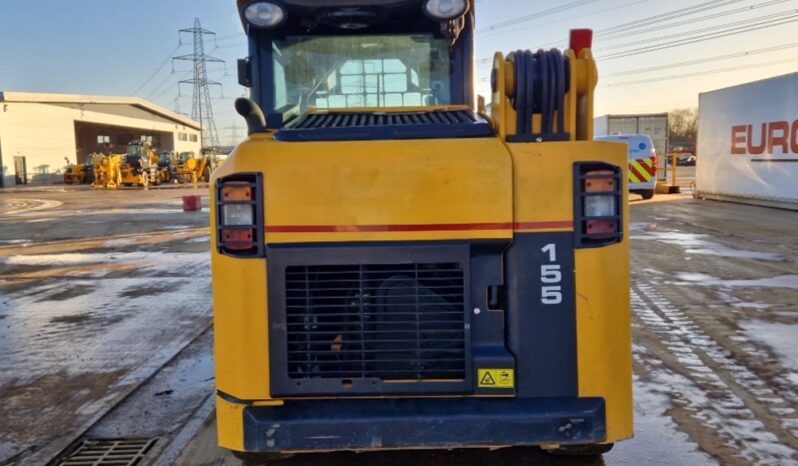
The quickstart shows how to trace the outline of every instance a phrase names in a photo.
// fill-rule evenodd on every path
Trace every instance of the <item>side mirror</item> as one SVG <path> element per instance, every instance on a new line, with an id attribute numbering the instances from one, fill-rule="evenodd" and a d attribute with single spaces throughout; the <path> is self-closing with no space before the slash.
<path id="1" fill-rule="evenodd" d="M 243 59 L 239 59 L 237 63 L 238 69 L 238 81 L 240 85 L 248 88 L 252 88 L 252 69 L 251 62 L 249 58 L 245 58 Z"/>

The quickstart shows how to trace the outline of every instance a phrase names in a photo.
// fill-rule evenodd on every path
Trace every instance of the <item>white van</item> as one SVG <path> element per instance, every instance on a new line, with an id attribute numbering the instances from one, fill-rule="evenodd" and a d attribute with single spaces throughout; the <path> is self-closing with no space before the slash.
<path id="1" fill-rule="evenodd" d="M 656 186 L 658 165 L 657 154 L 652 139 L 647 135 L 611 135 L 596 137 L 595 141 L 606 141 L 624 143 L 628 145 L 629 171 L 629 188 L 630 192 L 641 195 L 645 199 L 651 199 L 654 195 Z"/>

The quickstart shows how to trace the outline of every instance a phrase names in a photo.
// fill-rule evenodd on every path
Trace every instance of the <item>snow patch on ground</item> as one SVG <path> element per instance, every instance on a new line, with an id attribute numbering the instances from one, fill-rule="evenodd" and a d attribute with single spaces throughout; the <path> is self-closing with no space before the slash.
<path id="1" fill-rule="evenodd" d="M 9 366 L 18 368 L 14 375 L 24 374 L 29 379 L 61 370 L 70 375 L 87 372 L 98 373 L 110 372 L 120 367 L 134 368 L 118 384 L 133 383 L 162 363 L 162 358 L 141 359 L 145 355 L 169 355 L 185 342 L 192 329 L 198 329 L 210 316 L 210 276 L 209 253 L 154 253 L 161 261 L 129 261 L 140 267 L 143 276 L 119 278 L 83 278 L 45 282 L 4 296 L 0 304 L 0 312 L 7 315 L 5 328 L 0 329 L 0 350 Z M 115 254 L 127 258 L 150 258 L 149 253 Z M 10 373 L 0 376 L 0 387 L 9 382 Z M 77 263 L 87 259 L 82 256 L 100 256 L 75 254 Z M 155 321 L 161 330 L 152 328 Z M 57 264 L 54 259 L 49 264 Z"/>
<path id="2" fill-rule="evenodd" d="M 645 231 L 650 228 L 653 224 L 641 222 L 634 222 L 630 223 L 629 228 L 631 232 L 641 232 Z"/>
<path id="3" fill-rule="evenodd" d="M 140 251 L 134 252 L 81 253 L 27 255 L 17 255 L 5 257 L 0 257 L 0 264 L 13 265 L 40 266 L 61 266 L 95 264 L 107 264 L 123 262 L 129 263 L 144 262 L 166 264 L 167 269 L 175 270 L 176 261 L 182 265 L 199 264 L 206 264 L 208 260 L 207 253 L 171 253 Z"/>
<path id="4" fill-rule="evenodd" d="M 137 240 L 134 238 L 121 238 L 117 239 L 109 240 L 103 243 L 103 247 L 111 248 L 128 246 L 132 245 L 137 244 Z"/>
<path id="5" fill-rule="evenodd" d="M 47 217 L 43 218 L 36 218 L 31 220 L 27 220 L 26 223 L 34 223 L 38 222 L 51 221 L 58 218 L 73 217 L 78 216 L 83 217 L 105 215 L 172 215 L 176 214 L 191 215 L 199 214 L 203 215 L 207 215 L 207 209 L 204 213 L 200 211 L 192 212 L 184 212 L 182 208 L 140 207 L 142 208 L 121 208 L 103 209 L 81 210 L 70 210 L 60 209 L 56 211 L 47 212 Z M 10 213 L 14 214 L 18 217 L 38 217 L 44 214 L 37 212 L 38 209 L 26 209 Z M 9 215 L 9 212 L 4 213 Z"/>
<path id="6" fill-rule="evenodd" d="M 783 366 L 791 371 L 790 377 L 794 383 L 798 383 L 798 343 L 798 324 L 785 324 L 755 320 L 740 322 L 740 326 L 744 331 L 747 337 L 767 346 L 771 347 L 778 356 Z"/>
<path id="7" fill-rule="evenodd" d="M 610 454 L 605 456 L 609 465 L 615 455 L 636 457 L 640 459 L 640 464 L 661 465 L 717 465 L 717 461 L 699 449 L 699 447 L 686 433 L 679 431 L 678 427 L 668 413 L 673 406 L 668 390 L 657 384 L 644 381 L 635 375 L 634 386 L 635 408 L 635 437 L 631 441 L 618 443 Z"/>
<path id="8" fill-rule="evenodd" d="M 773 306 L 769 304 L 760 303 L 742 302 L 736 302 L 731 305 L 736 308 L 746 309 L 765 310 L 769 309 Z"/>
<path id="9" fill-rule="evenodd" d="M 713 428 L 718 439 L 736 451 L 735 456 L 745 459 L 750 464 L 784 464 L 795 451 L 783 443 L 768 429 L 737 392 L 731 390 L 724 377 L 728 376 L 771 409 L 782 409 L 789 406 L 788 400 L 795 398 L 791 390 L 784 390 L 784 398 L 745 366 L 738 363 L 730 353 L 692 321 L 685 312 L 677 308 L 658 292 L 656 285 L 638 282 L 633 288 L 631 299 L 635 313 L 643 323 L 660 336 L 663 342 L 685 371 L 675 371 L 662 364 L 654 364 L 653 358 L 646 358 L 644 362 L 649 372 L 649 380 L 670 397 L 673 403 L 688 412 L 695 421 Z M 753 356 L 761 352 L 761 357 L 767 357 L 767 353 L 753 346 L 743 337 L 734 339 L 738 346 Z M 785 418 L 781 423 L 786 428 L 791 428 L 791 420 Z M 705 363 L 703 357 L 713 361 L 717 368 Z M 650 303 L 645 300 L 640 296 L 646 296 Z"/>
<path id="10" fill-rule="evenodd" d="M 16 215 L 23 213 L 32 212 L 47 209 L 51 209 L 59 206 L 63 204 L 62 202 L 54 200 L 30 199 L 21 199 L 12 198 L 5 200 L 9 210 L 1 213 L 5 215 Z"/>
<path id="11" fill-rule="evenodd" d="M 708 240 L 709 235 L 696 234 L 677 231 L 655 231 L 643 230 L 643 233 L 634 233 L 642 230 L 638 229 L 632 228 L 632 239 L 639 240 L 656 241 L 681 247 L 689 254 L 710 255 L 733 258 L 774 262 L 789 262 L 788 258 L 778 253 L 754 251 L 738 249 L 714 242 Z"/>
<path id="12" fill-rule="evenodd" d="M 14 240 L 0 240 L 0 246 L 5 245 L 19 245 L 23 244 L 28 243 L 28 240 L 20 239 L 16 239 Z"/>
<path id="13" fill-rule="evenodd" d="M 680 285 L 692 284 L 696 285 L 727 288 L 779 288 L 798 289 L 798 275 L 785 275 L 767 278 L 747 280 L 725 280 L 705 274 L 686 272 L 680 272 L 676 274 L 676 278 L 681 281 Z"/>

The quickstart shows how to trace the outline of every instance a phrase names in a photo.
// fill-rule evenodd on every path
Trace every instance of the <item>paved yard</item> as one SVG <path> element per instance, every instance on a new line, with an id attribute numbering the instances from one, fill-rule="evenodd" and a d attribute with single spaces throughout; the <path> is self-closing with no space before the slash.
<path id="1" fill-rule="evenodd" d="M 76 187 L 0 192 L 0 346 L 6 370 L 0 372 L 0 464 L 19 465 L 44 463 L 83 436 L 109 438 L 159 438 L 144 464 L 234 465 L 240 462 L 216 447 L 212 406 L 213 378 L 210 292 L 209 287 L 207 213 L 182 213 L 180 198 L 193 190 L 169 190 L 98 192 Z M 673 196 L 633 202 L 632 219 L 636 439 L 620 444 L 601 460 L 577 460 L 548 456 L 534 449 L 512 449 L 495 452 L 472 451 L 318 455 L 299 457 L 281 463 L 287 465 L 472 465 L 605 464 L 609 465 L 798 464 L 798 238 L 798 213 Z"/>

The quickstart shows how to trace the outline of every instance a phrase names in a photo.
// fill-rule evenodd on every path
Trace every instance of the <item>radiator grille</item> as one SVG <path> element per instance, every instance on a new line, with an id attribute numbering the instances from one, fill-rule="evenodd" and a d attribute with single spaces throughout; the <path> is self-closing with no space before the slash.
<path id="1" fill-rule="evenodd" d="M 452 110 L 450 111 L 438 111 L 407 113 L 351 113 L 341 112 L 322 114 L 308 114 L 296 123 L 291 125 L 289 129 L 347 128 L 366 127 L 393 126 L 426 125 L 455 125 L 472 124 L 480 122 L 471 110 Z"/>
<path id="2" fill-rule="evenodd" d="M 339 379 L 376 378 L 386 380 L 451 380 L 464 378 L 466 362 L 465 345 L 464 273 L 459 264 L 432 264 L 291 266 L 286 269 L 287 356 L 289 377 L 293 379 L 329 378 Z"/>

